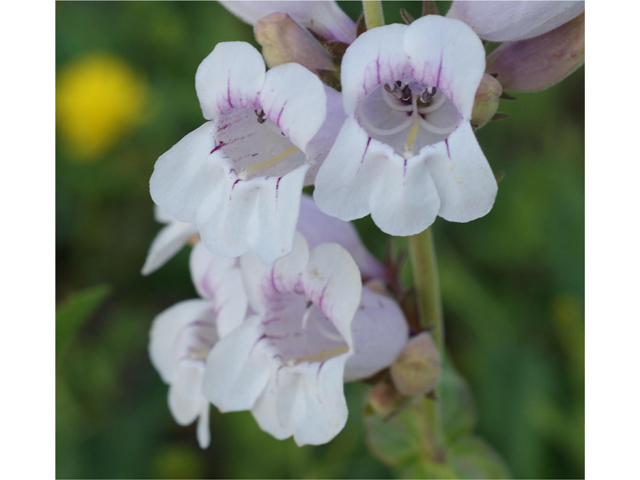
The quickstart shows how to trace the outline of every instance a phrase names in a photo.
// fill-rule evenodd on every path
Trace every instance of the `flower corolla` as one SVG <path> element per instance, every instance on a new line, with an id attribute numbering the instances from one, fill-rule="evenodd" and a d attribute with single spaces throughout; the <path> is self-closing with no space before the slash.
<path id="1" fill-rule="evenodd" d="M 497 193 L 497 183 L 489 165 L 474 135 L 470 122 L 475 96 L 485 69 L 485 51 L 479 37 L 463 22 L 429 14 L 413 22 L 410 26 L 396 24 L 375 28 L 361 35 L 346 51 L 341 66 L 343 104 L 347 118 L 331 150 L 316 176 L 314 197 L 320 209 L 347 222 L 369 214 L 381 230 L 392 235 L 412 235 L 427 229 L 438 216 L 453 222 L 468 222 L 489 213 Z"/>

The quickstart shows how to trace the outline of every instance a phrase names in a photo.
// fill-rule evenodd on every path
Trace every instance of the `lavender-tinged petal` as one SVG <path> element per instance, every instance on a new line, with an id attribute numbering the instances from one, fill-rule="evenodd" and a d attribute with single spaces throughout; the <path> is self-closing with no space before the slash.
<path id="1" fill-rule="evenodd" d="M 584 14 L 543 35 L 526 40 L 510 43 L 505 43 L 492 52 L 487 59 L 487 72 L 496 75 L 504 89 L 516 92 L 533 92 L 543 90 L 552 86 L 564 79 L 584 63 L 585 47 L 585 18 Z"/>
<path id="2" fill-rule="evenodd" d="M 529 39 L 546 33 L 569 21 L 584 12 L 585 5 L 583 1 L 454 1 L 446 17 L 457 19 L 466 23 L 483 39 L 496 42 L 508 42 Z"/>
<path id="3" fill-rule="evenodd" d="M 356 38 L 356 25 L 340 8 L 333 0 L 325 1 L 307 1 L 303 2 L 295 1 L 223 1 L 219 2 L 235 15 L 247 23 L 254 25 L 261 18 L 276 11 L 286 13 L 303 26 L 312 30 L 320 36 L 327 40 L 335 40 L 347 43 L 351 43 Z"/>

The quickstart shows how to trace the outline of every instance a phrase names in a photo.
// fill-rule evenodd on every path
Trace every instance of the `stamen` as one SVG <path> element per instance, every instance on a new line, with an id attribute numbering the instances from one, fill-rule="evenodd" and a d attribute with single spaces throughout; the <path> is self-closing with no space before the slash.
<path id="1" fill-rule="evenodd" d="M 439 127 L 431 124 L 424 119 L 420 116 L 417 116 L 420 126 L 433 133 L 443 135 L 448 134 L 454 131 L 457 127 L 459 122 L 449 127 Z"/>
<path id="2" fill-rule="evenodd" d="M 393 86 L 389 84 L 384 84 L 384 90 L 388 92 L 388 93 L 392 93 L 395 89 L 395 85 Z"/>
<path id="3" fill-rule="evenodd" d="M 403 90 L 402 91 L 402 95 L 401 100 L 404 102 L 408 101 L 411 99 L 412 95 L 411 88 L 410 90 L 409 86 L 405 86 Z"/>
<path id="4" fill-rule="evenodd" d="M 382 91 L 382 96 L 387 105 L 394 110 L 399 111 L 411 111 L 413 107 L 409 105 L 399 105 L 393 102 L 393 100 L 389 97 L 391 96 L 386 93 L 386 91 Z M 396 97 L 394 96 L 394 98 L 398 98 Z"/>
<path id="5" fill-rule="evenodd" d="M 344 339 L 339 333 L 335 333 L 327 330 L 323 327 L 321 322 L 319 320 L 315 322 L 317 329 L 322 336 L 330 340 L 332 340 L 338 342 L 342 342 L 345 340 Z"/>
<path id="6" fill-rule="evenodd" d="M 390 135 L 398 133 L 410 126 L 413 120 L 412 118 L 407 119 L 406 121 L 395 127 L 388 130 L 381 129 L 372 125 L 366 117 L 362 109 L 363 102 L 361 103 L 358 110 L 359 114 L 359 119 L 363 122 L 365 126 L 368 131 L 374 134 L 381 135 Z"/>
<path id="7" fill-rule="evenodd" d="M 437 110 L 443 105 L 446 100 L 447 96 L 443 93 L 436 99 L 435 99 L 432 105 L 426 107 L 418 108 L 418 113 L 422 114 L 431 113 Z M 433 98 L 432 96 L 432 101 L 434 97 L 435 98 L 435 93 Z"/>

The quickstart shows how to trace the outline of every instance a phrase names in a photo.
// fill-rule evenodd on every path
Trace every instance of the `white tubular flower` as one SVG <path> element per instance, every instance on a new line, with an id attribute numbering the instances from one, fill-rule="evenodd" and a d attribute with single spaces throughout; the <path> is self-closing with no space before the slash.
<path id="1" fill-rule="evenodd" d="M 390 365 L 407 342 L 408 327 L 400 309 L 393 301 L 362 288 L 359 270 L 350 255 L 338 244 L 321 244 L 310 251 L 302 234 L 297 234 L 292 253 L 267 267 L 250 253 L 243 256 L 240 262 L 251 309 L 255 312 L 238 328 L 218 342 L 208 357 L 203 392 L 222 412 L 250 410 L 262 429 L 281 440 L 292 436 L 298 445 L 327 443 L 343 428 L 348 414 L 342 382 L 366 377 Z"/>
<path id="2" fill-rule="evenodd" d="M 278 11 L 288 15 L 303 26 L 312 30 L 321 37 L 327 40 L 335 40 L 350 44 L 356 37 L 356 25 L 340 8 L 334 0 L 325 0 L 323 1 L 219 1 L 223 6 L 243 21 L 252 25 L 256 24 L 260 18 Z"/>
<path id="3" fill-rule="evenodd" d="M 317 168 L 329 149 L 344 117 L 340 111 L 340 94 L 324 86 L 316 76 L 300 65 L 292 63 L 278 66 L 265 73 L 265 63 L 256 49 L 244 42 L 219 43 L 199 67 L 196 76 L 196 88 L 204 116 L 209 121 L 185 137 L 157 160 L 150 184 L 152 199 L 167 213 L 183 221 L 197 225 L 203 242 L 212 253 L 227 257 L 236 257 L 251 249 L 264 263 L 270 263 L 291 251 L 303 185 L 313 183 Z"/>
<path id="4" fill-rule="evenodd" d="M 394 24 L 373 29 L 361 35 L 347 50 L 342 62 L 342 88 L 344 108 L 348 117 L 317 176 L 314 197 L 320 209 L 347 222 L 371 213 L 375 223 L 386 233 L 404 236 L 419 233 L 431 225 L 437 216 L 456 222 L 465 222 L 481 217 L 490 211 L 497 193 L 495 177 L 474 136 L 470 122 L 475 96 L 485 68 L 485 52 L 479 37 L 464 23 L 430 14 L 413 22 L 410 26 Z"/>
<path id="5" fill-rule="evenodd" d="M 191 236 L 199 233 L 196 225 L 180 221 L 162 212 L 156 205 L 154 208 L 154 215 L 157 222 L 167 224 L 158 233 L 152 242 L 142 269 L 142 275 L 148 275 L 154 272 L 161 267 L 171 258 L 181 250 Z"/>
<path id="6" fill-rule="evenodd" d="M 446 16 L 466 23 L 483 39 L 496 42 L 510 42 L 528 39 L 544 34 L 568 22 L 584 12 L 585 6 L 584 1 L 524 1 L 454 1 Z"/>
<path id="7" fill-rule="evenodd" d="M 209 421 L 209 403 L 202 393 L 202 382 L 207 357 L 213 345 L 239 325 L 246 315 L 247 300 L 237 260 L 213 256 L 200 242 L 192 251 L 190 261 L 191 275 L 196 289 L 202 298 L 184 301 L 170 307 L 155 318 L 150 333 L 149 353 L 153 364 L 169 387 L 168 403 L 171 412 L 178 425 L 188 425 L 198 418 L 197 439 L 202 449 L 210 444 Z"/>
<path id="8" fill-rule="evenodd" d="M 384 267 L 364 246 L 353 224 L 325 214 L 317 206 L 312 198 L 307 195 L 302 195 L 301 200 L 300 213 L 297 226 L 297 230 L 304 236 L 308 243 L 309 249 L 324 243 L 336 243 L 347 250 L 356 263 L 361 273 L 363 280 L 377 279 L 386 280 L 388 276 Z"/>

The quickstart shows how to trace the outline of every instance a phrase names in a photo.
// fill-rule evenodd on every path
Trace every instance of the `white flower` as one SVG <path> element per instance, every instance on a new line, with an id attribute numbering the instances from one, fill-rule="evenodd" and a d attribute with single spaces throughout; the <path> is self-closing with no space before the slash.
<path id="1" fill-rule="evenodd" d="M 182 222 L 166 214 L 159 208 L 155 205 L 154 210 L 154 215 L 157 222 L 167 224 L 158 233 L 150 246 L 141 274 L 148 275 L 154 272 L 161 267 L 171 258 L 182 249 L 190 237 L 198 233 L 198 228 L 194 225 L 186 222 Z"/>
<path id="2" fill-rule="evenodd" d="M 150 182 L 151 194 L 154 202 L 170 215 L 182 221 L 197 225 L 203 242 L 212 253 L 227 257 L 236 257 L 251 249 L 263 262 L 270 263 L 291 251 L 303 185 L 312 183 L 320 163 L 328 151 L 344 118 L 340 108 L 340 94 L 323 85 L 317 77 L 300 65 L 291 63 L 278 66 L 265 73 L 265 64 L 258 51 L 248 44 L 241 42 L 219 43 L 199 67 L 196 76 L 196 88 L 204 116 L 209 121 L 182 139 L 157 161 Z"/>
<path id="3" fill-rule="evenodd" d="M 297 229 L 305 238 L 310 248 L 326 243 L 336 243 L 346 249 L 356 263 L 364 281 L 372 279 L 388 280 L 388 276 L 384 267 L 364 246 L 353 224 L 325 214 L 316 205 L 312 197 L 306 195 L 302 195 Z"/>
<path id="4" fill-rule="evenodd" d="M 207 357 L 213 345 L 239 325 L 246 316 L 247 301 L 237 260 L 213 256 L 200 242 L 192 251 L 190 259 L 191 276 L 197 291 L 202 298 L 184 301 L 170 307 L 155 318 L 150 333 L 149 353 L 153 364 L 165 382 L 170 385 L 168 399 L 170 410 L 178 424 L 187 425 L 198 419 L 197 436 L 200 446 L 205 449 L 210 443 L 209 424 L 209 403 L 202 393 L 202 382 Z"/>
<path id="5" fill-rule="evenodd" d="M 219 1 L 222 5 L 242 20 L 252 25 L 256 24 L 260 18 L 275 12 L 281 12 L 288 15 L 303 26 L 312 30 L 325 40 L 335 40 L 350 44 L 356 37 L 356 25 L 340 8 L 334 0 L 325 0 L 323 1 Z"/>
<path id="6" fill-rule="evenodd" d="M 510 42 L 528 39 L 544 34 L 568 22 L 585 11 L 585 1 L 524 1 L 454 1 L 446 17 L 460 20 L 466 23 L 483 39 L 495 42 Z"/>
<path id="7" fill-rule="evenodd" d="M 343 428 L 348 415 L 343 389 L 343 382 L 367 377 L 391 364 L 407 342 L 408 327 L 400 309 L 392 300 L 362 288 L 359 271 L 354 261 L 344 249 L 336 244 L 321 244 L 310 251 L 303 236 L 297 233 L 292 253 L 267 267 L 250 253 L 241 257 L 241 267 L 251 309 L 255 312 L 241 326 L 219 341 L 208 356 L 203 392 L 222 412 L 250 410 L 262 429 L 279 439 L 293 437 L 298 445 L 327 443 Z"/>
<path id="8" fill-rule="evenodd" d="M 394 24 L 373 29 L 361 35 L 347 50 L 342 62 L 342 91 L 344 108 L 348 117 L 317 176 L 314 197 L 321 211 L 347 221 L 371 214 L 375 223 L 385 232 L 394 235 L 413 235 L 429 227 L 438 215 L 450 221 L 465 222 L 481 217 L 491 209 L 498 190 L 493 173 L 476 140 L 470 124 L 474 98 L 484 72 L 485 54 L 482 43 L 475 33 L 462 22 L 430 14 L 413 22 L 410 26 Z"/>

